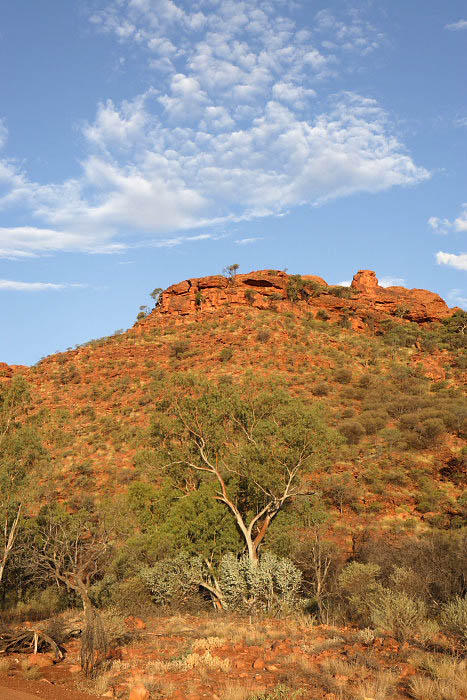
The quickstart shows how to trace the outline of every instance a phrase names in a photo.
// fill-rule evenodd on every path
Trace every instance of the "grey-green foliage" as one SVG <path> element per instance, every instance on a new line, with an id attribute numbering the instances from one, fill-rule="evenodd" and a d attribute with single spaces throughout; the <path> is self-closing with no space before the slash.
<path id="1" fill-rule="evenodd" d="M 287 558 L 281 558 L 270 552 L 265 552 L 258 562 L 252 562 L 246 554 L 239 558 L 230 553 L 222 558 L 220 566 L 219 581 L 227 607 L 232 610 L 251 610 L 265 612 L 278 613 L 290 611 L 300 606 L 300 589 L 302 581 L 302 575 L 299 569 Z"/>
<path id="2" fill-rule="evenodd" d="M 162 560 L 150 568 L 144 569 L 141 573 L 141 578 L 150 591 L 155 603 L 161 605 L 166 605 L 176 601 L 182 601 L 194 595 L 203 581 L 203 564 L 200 557 L 193 557 L 184 551 L 176 556 Z"/>
<path id="3" fill-rule="evenodd" d="M 300 607 L 300 590 L 302 582 L 302 574 L 289 559 L 281 558 L 267 551 L 255 564 L 245 555 L 238 557 L 229 552 L 223 556 L 215 573 L 202 558 L 183 553 L 160 562 L 142 572 L 141 577 L 151 593 L 156 604 L 168 604 L 175 601 L 186 600 L 194 595 L 200 587 L 216 593 L 214 594 L 226 610 L 249 612 L 284 613 Z"/>

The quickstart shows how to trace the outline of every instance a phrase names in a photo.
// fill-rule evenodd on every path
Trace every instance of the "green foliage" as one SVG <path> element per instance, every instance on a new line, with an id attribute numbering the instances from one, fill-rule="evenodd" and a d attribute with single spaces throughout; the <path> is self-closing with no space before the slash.
<path id="1" fill-rule="evenodd" d="M 372 598 L 370 605 L 370 619 L 373 626 L 380 632 L 386 632 L 402 642 L 419 634 L 423 637 L 436 634 L 436 626 L 433 622 L 428 626 L 426 605 L 422 600 L 409 597 L 405 592 L 385 589 L 377 596 Z"/>
<path id="2" fill-rule="evenodd" d="M 144 570 L 141 575 L 143 580 L 151 592 L 155 603 L 167 605 L 177 601 L 182 602 L 194 596 L 200 589 L 215 590 L 225 609 L 246 612 L 281 613 L 290 612 L 299 606 L 299 595 L 301 584 L 301 573 L 290 560 L 267 552 L 255 563 L 246 555 L 239 557 L 230 552 L 223 556 L 215 573 L 202 557 L 182 552 L 175 556 L 156 563 L 152 568 Z"/>
<path id="3" fill-rule="evenodd" d="M 356 505 L 359 495 L 359 491 L 354 477 L 348 472 L 336 473 L 324 477 L 321 484 L 323 493 L 331 502 L 334 506 L 338 507 L 341 514 L 343 511 L 343 507 L 348 506 L 352 507 Z"/>
<path id="4" fill-rule="evenodd" d="M 175 358 L 178 359 L 185 357 L 190 349 L 190 343 L 185 340 L 178 340 L 171 344 L 170 349 L 170 355 Z"/>
<path id="5" fill-rule="evenodd" d="M 180 484 L 190 483 L 200 485 L 208 476 L 203 455 L 212 466 L 217 464 L 224 480 L 228 494 L 244 517 L 258 512 L 273 498 L 280 498 L 285 489 L 291 471 L 299 467 L 300 472 L 311 471 L 331 458 L 333 448 L 341 442 L 338 435 L 326 425 L 321 409 L 292 396 L 277 383 L 248 377 L 244 383 L 226 388 L 205 381 L 192 375 L 178 375 L 179 388 L 161 399 L 153 416 L 150 432 L 150 441 L 158 451 L 160 462 L 166 474 Z M 204 446 L 202 456 L 199 446 Z M 174 392 L 178 397 L 174 403 Z"/>
<path id="6" fill-rule="evenodd" d="M 227 277 L 230 282 L 234 282 L 236 276 L 239 268 L 241 266 L 238 264 L 231 264 L 223 269 L 223 272 Z"/>
<path id="7" fill-rule="evenodd" d="M 339 577 L 338 582 L 339 590 L 347 604 L 347 613 L 350 619 L 356 620 L 364 624 L 369 621 L 371 609 L 383 592 L 382 586 L 378 580 L 381 570 L 377 564 L 369 563 L 352 562 L 343 569 Z"/>
<path id="8" fill-rule="evenodd" d="M 293 302 L 296 302 L 300 300 L 318 296 L 322 291 L 322 286 L 312 280 L 305 280 L 299 275 L 291 275 L 288 279 L 286 291 L 288 299 Z"/>
<path id="9" fill-rule="evenodd" d="M 467 597 L 456 596 L 455 598 L 447 602 L 442 608 L 440 618 L 440 622 L 443 630 L 448 633 L 458 638 L 462 645 L 467 648 Z"/>
<path id="10" fill-rule="evenodd" d="M 448 318 L 443 320 L 442 324 L 442 328 L 440 332 L 441 342 L 447 347 L 453 349 L 467 347 L 467 311 L 460 310 Z"/>
<path id="11" fill-rule="evenodd" d="M 311 391 L 314 396 L 319 396 L 317 397 L 326 396 L 329 394 L 329 387 L 327 383 L 325 382 L 320 382 L 312 386 Z"/>
<path id="12" fill-rule="evenodd" d="M 355 420 L 343 420 L 339 426 L 339 430 L 346 439 L 349 444 L 357 444 L 366 432 L 364 427 L 359 421 Z"/>

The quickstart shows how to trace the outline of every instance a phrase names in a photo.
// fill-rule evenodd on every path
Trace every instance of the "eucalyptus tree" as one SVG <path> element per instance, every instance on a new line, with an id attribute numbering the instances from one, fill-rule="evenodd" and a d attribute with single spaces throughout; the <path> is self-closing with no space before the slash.
<path id="1" fill-rule="evenodd" d="M 207 481 L 216 484 L 211 496 L 226 508 L 241 536 L 250 561 L 254 564 L 258 561 L 260 549 L 276 516 L 294 499 L 313 493 L 308 475 L 332 458 L 332 448 L 340 442 L 339 436 L 327 426 L 321 408 L 295 396 L 277 382 L 248 376 L 241 384 L 209 382 L 192 375 L 180 376 L 158 403 L 152 420 L 150 436 L 164 470 L 186 497 Z"/>

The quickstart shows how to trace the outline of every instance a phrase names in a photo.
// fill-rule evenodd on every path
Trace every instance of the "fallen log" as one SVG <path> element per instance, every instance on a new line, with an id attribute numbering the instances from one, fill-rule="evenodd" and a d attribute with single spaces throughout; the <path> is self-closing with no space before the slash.
<path id="1" fill-rule="evenodd" d="M 63 660 L 65 656 L 65 649 L 59 645 L 46 633 L 39 629 L 25 629 L 5 632 L 0 633 L 0 654 L 21 653 L 34 653 L 50 651 L 55 655 L 55 663 Z"/>

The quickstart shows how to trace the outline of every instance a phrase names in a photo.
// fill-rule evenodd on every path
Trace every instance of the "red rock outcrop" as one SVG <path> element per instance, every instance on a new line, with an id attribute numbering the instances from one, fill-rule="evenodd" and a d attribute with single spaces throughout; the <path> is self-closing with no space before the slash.
<path id="1" fill-rule="evenodd" d="M 421 323 L 439 321 L 454 313 L 437 294 L 424 290 L 395 287 L 380 287 L 374 271 L 362 270 L 356 273 L 349 290 L 344 291 L 328 285 L 323 278 L 312 275 L 303 275 L 302 281 L 316 283 L 313 291 L 305 289 L 299 302 L 291 302 L 288 297 L 288 286 L 292 277 L 285 272 L 277 270 L 262 270 L 244 274 L 239 274 L 231 279 L 218 275 L 201 278 L 192 278 L 171 286 L 162 293 L 159 304 L 149 318 L 153 320 L 162 316 L 179 317 L 217 310 L 222 307 L 248 306 L 260 309 L 274 308 L 293 312 L 308 311 L 314 314 L 322 308 L 333 321 L 347 315 L 353 328 L 357 330 L 364 327 L 369 317 L 377 322 L 389 317 Z"/>

